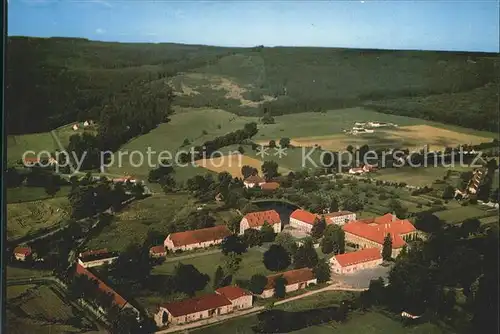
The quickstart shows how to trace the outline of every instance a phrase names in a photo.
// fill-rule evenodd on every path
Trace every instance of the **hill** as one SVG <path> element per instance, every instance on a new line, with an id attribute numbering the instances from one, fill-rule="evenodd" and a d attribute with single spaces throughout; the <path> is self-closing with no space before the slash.
<path id="1" fill-rule="evenodd" d="M 365 105 L 384 113 L 409 116 L 470 127 L 481 130 L 496 131 L 498 127 L 497 113 L 499 65 L 498 54 L 414 51 L 403 51 L 286 47 L 228 48 L 205 46 L 170 44 L 137 44 L 96 42 L 83 39 L 9 37 L 8 42 L 6 88 L 7 128 L 10 134 L 15 134 L 47 131 L 76 120 L 99 119 L 102 110 L 112 101 L 117 109 L 126 104 L 132 88 L 154 100 L 160 105 L 168 103 L 165 94 L 172 87 L 177 95 L 173 103 L 185 107 L 206 107 L 222 109 L 244 116 L 262 116 L 264 112 L 276 115 L 318 111 Z"/>

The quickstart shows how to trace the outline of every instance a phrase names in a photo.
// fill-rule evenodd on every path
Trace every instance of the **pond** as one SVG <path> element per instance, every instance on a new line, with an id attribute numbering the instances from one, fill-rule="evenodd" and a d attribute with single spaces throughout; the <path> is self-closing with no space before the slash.
<path id="1" fill-rule="evenodd" d="M 290 202 L 279 200 L 257 200 L 252 202 L 254 204 L 262 210 L 274 210 L 278 212 L 281 220 L 283 224 L 288 224 L 290 217 L 291 213 L 297 209 L 300 209 L 300 207 Z"/>

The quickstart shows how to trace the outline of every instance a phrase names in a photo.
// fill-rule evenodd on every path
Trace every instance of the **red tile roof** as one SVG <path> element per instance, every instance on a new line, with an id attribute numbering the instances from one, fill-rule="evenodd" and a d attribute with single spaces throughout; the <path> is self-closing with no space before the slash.
<path id="1" fill-rule="evenodd" d="M 172 233 L 169 236 L 175 246 L 182 246 L 204 242 L 223 239 L 228 236 L 232 234 L 225 225 L 218 225 L 218 226 L 207 228 L 201 229 L 182 232 Z"/>
<path id="2" fill-rule="evenodd" d="M 79 264 L 77 264 L 76 269 L 76 274 L 80 275 L 84 275 L 93 280 L 96 280 L 98 283 L 98 288 L 102 291 L 111 295 L 113 298 L 114 303 L 123 308 L 128 302 L 121 296 L 111 288 L 98 278 L 92 273 L 88 270 Z"/>
<path id="3" fill-rule="evenodd" d="M 273 225 L 277 223 L 280 223 L 280 218 L 278 213 L 274 210 L 269 210 L 265 211 L 261 211 L 249 213 L 243 217 L 247 219 L 247 220 L 250 227 L 258 227 L 263 225 L 267 221 L 268 224 L 272 226 Z"/>
<path id="4" fill-rule="evenodd" d="M 265 180 L 261 177 L 257 175 L 252 175 L 250 176 L 243 181 L 246 183 L 250 183 L 257 184 L 265 182 Z"/>
<path id="5" fill-rule="evenodd" d="M 305 282 L 311 280 L 315 278 L 313 271 L 309 268 L 303 268 L 301 269 L 297 269 L 288 271 L 283 273 L 267 276 L 268 281 L 265 287 L 266 290 L 274 288 L 274 282 L 278 277 L 283 276 L 286 280 L 288 285 L 289 285 L 301 282 Z"/>
<path id="6" fill-rule="evenodd" d="M 25 255 L 23 256 L 28 256 L 30 255 L 32 251 L 30 247 L 24 247 L 18 246 L 14 248 L 14 254 Z"/>
<path id="7" fill-rule="evenodd" d="M 85 257 L 93 255 L 98 255 L 107 254 L 109 253 L 107 249 L 105 248 L 103 249 L 95 250 L 91 250 L 83 252 L 78 255 L 81 257 Z"/>
<path id="8" fill-rule="evenodd" d="M 377 248 L 366 248 L 358 251 L 341 254 L 334 256 L 334 257 L 341 266 L 344 267 L 356 264 L 370 261 L 383 258 L 381 256 L 381 250 Z"/>
<path id="9" fill-rule="evenodd" d="M 401 235 L 416 231 L 415 227 L 407 220 L 400 220 L 391 214 L 386 214 L 386 215 L 372 219 L 368 219 L 350 222 L 343 226 L 344 231 L 355 235 L 375 242 L 382 245 L 387 234 L 390 234 L 393 240 L 392 247 L 395 248 L 400 248 L 406 244 Z"/>
<path id="10" fill-rule="evenodd" d="M 154 246 L 150 248 L 150 253 L 155 254 L 161 254 L 166 253 L 166 250 L 164 246 L 162 245 L 157 245 L 159 246 Z"/>
<path id="11" fill-rule="evenodd" d="M 325 215 L 326 218 L 333 217 L 343 216 L 353 214 L 353 212 L 347 211 L 337 211 L 339 212 L 334 212 L 326 214 Z"/>
<path id="12" fill-rule="evenodd" d="M 232 301 L 233 300 L 237 299 L 244 296 L 250 296 L 251 294 L 245 290 L 239 287 L 235 286 L 227 286 L 215 290 L 216 293 L 221 295 Z"/>
<path id="13" fill-rule="evenodd" d="M 309 224 L 313 225 L 317 217 L 319 220 L 319 216 L 315 214 L 313 214 L 307 211 L 299 209 L 296 209 L 290 216 L 290 218 L 293 218 L 306 223 Z"/>
<path id="14" fill-rule="evenodd" d="M 174 317 L 182 316 L 199 312 L 213 309 L 225 306 L 231 305 L 231 302 L 225 297 L 221 295 L 217 294 L 211 294 L 175 302 L 170 303 L 162 305 L 163 308 L 167 309 L 170 314 Z"/>
<path id="15" fill-rule="evenodd" d="M 262 190 L 275 190 L 279 188 L 280 186 L 280 184 L 276 182 L 266 182 L 260 186 Z"/>

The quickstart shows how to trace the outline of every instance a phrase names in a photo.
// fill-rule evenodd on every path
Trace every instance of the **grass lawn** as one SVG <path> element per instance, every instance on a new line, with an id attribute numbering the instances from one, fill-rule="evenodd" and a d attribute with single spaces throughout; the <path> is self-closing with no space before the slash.
<path id="1" fill-rule="evenodd" d="M 371 177 L 377 180 L 396 182 L 403 182 L 413 186 L 430 186 L 437 179 L 442 180 L 449 168 L 443 167 L 414 168 L 407 166 L 399 168 L 388 168 L 382 169 L 369 175 Z M 472 170 L 472 168 L 466 167 L 460 167 L 459 171 Z"/>
<path id="2" fill-rule="evenodd" d="M 69 216 L 69 203 L 67 197 L 59 197 L 50 199 L 27 202 L 7 204 L 7 239 L 10 240 L 37 233 L 42 229 L 52 228 L 58 226 L 66 220 Z"/>
<path id="3" fill-rule="evenodd" d="M 18 279 L 36 277 L 47 276 L 51 276 L 52 272 L 48 270 L 43 270 L 23 268 L 11 266 L 7 266 L 6 269 L 6 278 L 9 279 Z"/>
<path id="4" fill-rule="evenodd" d="M 36 152 L 35 155 L 41 151 L 45 151 L 54 152 L 57 147 L 57 145 L 48 131 L 43 133 L 39 133 L 19 135 L 11 135 L 7 136 L 7 166 L 15 165 L 18 161 L 22 159 L 24 152 L 28 151 L 32 151 Z M 33 157 L 32 153 L 27 157 Z"/>
<path id="5" fill-rule="evenodd" d="M 7 307 L 7 332 L 23 334 L 28 333 L 78 333 L 93 329 L 90 321 L 74 310 L 71 305 L 66 304 L 64 300 L 49 286 L 45 285 L 24 285 L 20 286 L 11 286 L 7 287 L 7 294 L 8 298 Z"/>
<path id="6" fill-rule="evenodd" d="M 475 205 L 467 205 L 469 206 L 455 208 L 443 211 L 437 212 L 434 214 L 439 218 L 449 223 L 459 223 L 463 222 L 466 218 L 478 218 L 489 215 L 486 212 L 486 211 Z"/>
<path id="7" fill-rule="evenodd" d="M 6 188 L 7 203 L 17 203 L 48 199 L 53 198 L 53 197 L 48 195 L 43 187 L 32 187 L 20 186 L 22 187 L 10 188 Z M 60 190 L 55 194 L 54 198 L 59 197 L 66 197 L 71 190 L 71 186 L 62 186 Z"/>

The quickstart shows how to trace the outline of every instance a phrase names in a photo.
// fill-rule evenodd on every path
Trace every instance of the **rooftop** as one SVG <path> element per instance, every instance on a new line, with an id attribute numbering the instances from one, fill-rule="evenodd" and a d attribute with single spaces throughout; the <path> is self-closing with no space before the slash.
<path id="1" fill-rule="evenodd" d="M 241 297 L 246 296 L 250 296 L 251 294 L 245 290 L 239 287 L 235 286 L 227 286 L 215 290 L 216 293 L 221 295 L 225 297 L 230 300 L 234 300 Z"/>
<path id="2" fill-rule="evenodd" d="M 218 226 L 207 228 L 201 229 L 182 232 L 172 233 L 167 237 L 173 242 L 174 246 L 182 246 L 204 242 L 223 239 L 228 236 L 232 234 L 225 225 L 218 225 Z"/>
<path id="3" fill-rule="evenodd" d="M 14 254 L 21 254 L 25 256 L 26 256 L 30 255 L 32 251 L 30 247 L 24 247 L 18 246 L 14 248 Z"/>
<path id="4" fill-rule="evenodd" d="M 154 246 L 150 248 L 150 253 L 157 254 L 161 254 L 166 252 L 166 250 L 164 246 L 162 245 L 157 245 L 159 246 Z"/>
<path id="5" fill-rule="evenodd" d="M 306 223 L 309 224 L 313 225 L 315 221 L 315 220 L 320 217 L 317 215 L 301 209 L 296 209 L 298 210 L 293 211 L 290 217 Z"/>
<path id="6" fill-rule="evenodd" d="M 341 254 L 334 256 L 331 260 L 335 259 L 342 267 L 344 267 L 356 264 L 370 261 L 378 259 L 381 259 L 381 253 L 380 249 L 376 248 L 366 248 L 358 251 Z"/>
<path id="7" fill-rule="evenodd" d="M 280 186 L 281 185 L 277 182 L 267 182 L 261 185 L 261 187 L 262 190 L 275 190 L 279 188 Z"/>
<path id="8" fill-rule="evenodd" d="M 211 294 L 202 296 L 170 303 L 160 306 L 167 309 L 170 314 L 175 317 L 191 314 L 203 311 L 208 310 L 214 309 L 219 307 L 231 305 L 231 302 L 225 297 L 221 295 L 217 294 Z"/>
<path id="9" fill-rule="evenodd" d="M 268 210 L 266 211 L 262 211 L 252 212 L 245 215 L 244 218 L 246 218 L 250 227 L 257 227 L 262 226 L 266 221 L 269 225 L 273 225 L 277 223 L 280 223 L 280 217 L 278 213 L 274 210 Z"/>
<path id="10" fill-rule="evenodd" d="M 265 180 L 261 177 L 257 175 L 252 175 L 250 176 L 243 181 L 246 183 L 254 183 L 256 184 L 265 182 Z"/>
<path id="11" fill-rule="evenodd" d="M 301 282 L 305 282 L 311 280 L 315 278 L 313 271 L 309 268 L 298 269 L 292 270 L 278 274 L 267 276 L 268 281 L 264 289 L 270 289 L 274 288 L 274 282 L 278 277 L 283 276 L 286 280 L 288 285 L 289 285 Z"/>

